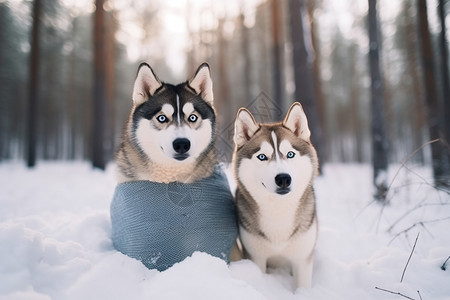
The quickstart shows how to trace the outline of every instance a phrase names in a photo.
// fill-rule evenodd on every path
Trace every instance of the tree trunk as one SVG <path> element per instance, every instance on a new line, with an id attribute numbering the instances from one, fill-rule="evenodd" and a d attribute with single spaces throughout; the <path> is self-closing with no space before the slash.
<path id="1" fill-rule="evenodd" d="M 272 73 L 273 90 L 272 94 L 274 99 L 273 99 L 279 106 L 280 110 L 285 111 L 283 95 L 283 70 L 284 70 L 281 56 L 283 52 L 283 48 L 282 37 L 280 11 L 281 6 L 279 0 L 271 0 L 271 8 L 272 30 L 272 68 L 271 75 Z"/>
<path id="2" fill-rule="evenodd" d="M 442 120 L 440 120 L 440 109 L 438 99 L 438 92 L 435 84 L 436 80 L 434 69 L 433 52 L 431 38 L 428 25 L 427 8 L 426 0 L 418 0 L 419 29 L 421 40 L 421 49 L 422 65 L 424 74 L 425 88 L 425 92 L 429 137 L 432 141 L 441 137 L 440 128 Z M 446 173 L 445 166 L 442 159 L 444 154 L 442 142 L 433 142 L 431 146 L 432 162 L 434 181 L 437 186 L 441 186 L 445 185 L 445 177 L 449 177 Z"/>
<path id="3" fill-rule="evenodd" d="M 245 17 L 242 11 L 239 17 L 241 29 L 241 36 L 242 50 L 244 62 L 244 66 L 243 75 L 244 79 L 245 101 L 246 105 L 250 103 L 252 99 L 251 90 L 251 57 L 249 41 L 249 29 L 245 25 Z"/>
<path id="4" fill-rule="evenodd" d="M 106 91 L 105 110 L 107 117 L 105 120 L 105 131 L 104 135 L 105 141 L 105 160 L 107 161 L 111 160 L 113 156 L 115 143 L 114 139 L 115 135 L 115 72 L 116 50 L 116 45 L 115 36 L 117 29 L 115 11 L 110 11 L 105 21 L 108 25 L 105 34 L 105 43 L 107 46 L 108 51 L 105 51 L 105 85 Z"/>
<path id="5" fill-rule="evenodd" d="M 31 168 L 35 166 L 36 162 L 36 148 L 38 129 L 39 88 L 39 73 L 40 39 L 39 35 L 40 31 L 41 4 L 41 0 L 34 0 L 33 9 L 33 20 L 31 42 L 29 80 L 29 85 L 28 114 L 27 118 L 28 122 L 28 141 L 27 166 Z"/>
<path id="6" fill-rule="evenodd" d="M 411 11 L 413 4 L 409 1 L 404 1 L 403 9 L 405 12 L 406 23 L 407 61 L 407 68 L 412 80 L 413 100 L 414 109 L 413 118 L 413 125 L 412 129 L 414 134 L 413 138 L 415 148 L 419 148 L 423 143 L 423 130 L 425 123 L 425 108 L 423 102 L 423 95 L 422 84 L 420 78 L 420 67 L 418 59 L 417 42 L 417 33 L 415 25 L 413 12 Z M 420 163 L 424 163 L 424 158 L 423 151 L 420 151 L 417 155 L 417 159 Z"/>
<path id="7" fill-rule="evenodd" d="M 69 57 L 68 70 L 68 96 L 67 114 L 69 117 L 69 129 L 68 133 L 69 135 L 68 144 L 69 142 L 68 151 L 68 159 L 73 160 L 76 158 L 77 131 L 77 114 L 78 108 L 80 104 L 75 101 L 77 100 L 76 93 L 76 69 L 76 58 L 77 44 L 75 43 L 73 48 Z M 78 19 L 74 18 L 72 21 L 72 29 L 71 33 L 74 40 L 78 33 Z"/>
<path id="8" fill-rule="evenodd" d="M 446 36 L 446 25 L 445 21 L 446 17 L 445 10 L 445 0 L 439 0 L 438 13 L 441 26 L 441 31 L 439 36 L 440 40 L 441 67 L 442 89 L 443 109 L 441 113 L 442 114 L 443 148 L 443 154 L 442 161 L 444 177 L 447 173 L 446 177 L 442 181 L 448 186 L 450 186 L 450 116 L 450 85 L 448 58 L 448 42 Z"/>
<path id="9" fill-rule="evenodd" d="M 316 147 L 318 151 L 319 160 L 323 162 L 323 147 L 321 141 L 321 128 L 318 116 L 316 98 L 314 87 L 314 80 L 312 63 L 314 59 L 314 55 L 311 43 L 311 34 L 307 25 L 307 20 L 303 20 L 308 17 L 304 0 L 289 0 L 290 27 L 291 39 L 293 47 L 293 63 L 295 90 L 295 101 L 301 102 L 307 116 L 309 125 L 311 129 L 311 141 Z"/>
<path id="10" fill-rule="evenodd" d="M 360 87 L 359 83 L 361 74 L 358 71 L 358 47 L 356 44 L 352 44 L 349 49 L 350 65 L 351 65 L 350 70 L 350 106 L 351 118 L 350 116 L 352 131 L 354 132 L 355 152 L 356 161 L 359 163 L 363 163 L 363 145 L 362 122 L 360 116 L 360 110 L 359 105 L 361 97 L 360 92 Z"/>
<path id="11" fill-rule="evenodd" d="M 387 147 L 385 131 L 385 111 L 383 106 L 384 102 L 383 97 L 383 82 L 381 70 L 379 40 L 378 31 L 377 4 L 377 0 L 368 0 L 369 7 L 368 14 L 369 48 L 369 56 L 371 80 L 371 112 L 372 118 L 371 122 L 372 140 L 372 151 L 373 173 L 373 178 L 376 191 L 375 198 L 382 203 L 386 200 L 387 182 L 386 174 L 388 165 L 387 152 Z"/>
<path id="12" fill-rule="evenodd" d="M 92 140 L 93 149 L 92 154 L 92 163 L 94 168 L 104 169 L 106 164 L 105 159 L 105 143 L 104 139 L 105 131 L 106 88 L 105 47 L 105 31 L 104 0 L 96 0 L 96 9 L 94 15 L 94 82 L 93 105 Z"/>
<path id="13" fill-rule="evenodd" d="M 221 17 L 218 22 L 218 48 L 217 55 L 218 59 L 217 64 L 217 70 L 218 84 L 216 87 L 218 94 L 215 101 L 216 109 L 218 113 L 217 122 L 223 128 L 227 129 L 225 126 L 230 122 L 234 116 L 231 115 L 230 108 L 232 106 L 231 97 L 231 88 L 228 71 L 229 60 L 228 59 L 228 46 L 227 41 L 224 36 L 224 26 L 225 20 Z M 228 132 L 224 130 L 222 138 L 217 139 L 217 145 L 219 161 L 224 161 L 228 162 L 231 161 L 231 156 L 233 149 L 229 143 L 229 139 L 227 138 Z"/>
<path id="14" fill-rule="evenodd" d="M 445 126 L 444 130 L 445 134 L 446 143 L 449 144 L 450 142 L 450 80 L 449 76 L 448 53 L 448 42 L 446 36 L 446 32 L 447 32 L 445 20 L 446 19 L 445 8 L 445 0 L 440 0 L 438 8 L 439 12 L 439 18 L 441 27 L 441 31 L 439 36 L 440 42 L 441 64 L 442 84 L 444 104 L 444 114 L 443 114 L 446 118 L 444 122 Z"/>
<path id="15" fill-rule="evenodd" d="M 309 20 L 311 28 L 310 30 L 312 46 L 315 55 L 314 55 L 312 71 L 315 98 L 316 102 L 318 122 L 319 122 L 321 131 L 321 156 L 322 162 L 326 162 L 329 158 L 329 146 L 327 143 L 328 139 L 326 111 L 325 105 L 325 101 L 322 89 L 321 78 L 321 60 L 320 47 L 318 35 L 318 25 L 314 18 L 314 12 L 317 6 L 319 5 L 317 0 L 308 0 L 307 4 Z"/>

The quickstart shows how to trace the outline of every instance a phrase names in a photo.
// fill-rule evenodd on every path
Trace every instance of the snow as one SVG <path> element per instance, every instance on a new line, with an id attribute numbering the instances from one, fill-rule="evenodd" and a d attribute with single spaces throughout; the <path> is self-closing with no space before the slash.
<path id="1" fill-rule="evenodd" d="M 146 269 L 141 263 L 118 252 L 113 248 L 110 238 L 109 206 L 114 190 L 113 165 L 104 172 L 93 170 L 86 162 L 41 162 L 36 169 L 29 170 L 20 162 L 2 162 L 0 168 L 0 299 L 247 299 L 399 299 L 403 297 L 374 288 L 379 287 L 417 299 L 450 299 L 450 261 L 446 272 L 440 268 L 450 254 L 450 198 L 448 192 L 440 192 L 430 187 L 431 173 L 429 169 L 412 166 L 405 168 L 391 167 L 387 178 L 395 178 L 389 192 L 390 205 L 384 206 L 372 202 L 371 169 L 368 165 L 326 165 L 322 176 L 317 179 L 315 186 L 317 197 L 319 221 L 319 238 L 317 244 L 312 289 L 293 289 L 293 282 L 288 270 L 276 269 L 267 274 L 262 274 L 254 263 L 247 260 L 233 262 L 228 266 L 221 260 L 203 253 L 197 253 L 164 272 Z M 418 233 L 420 234 L 401 283 L 400 280 Z"/>

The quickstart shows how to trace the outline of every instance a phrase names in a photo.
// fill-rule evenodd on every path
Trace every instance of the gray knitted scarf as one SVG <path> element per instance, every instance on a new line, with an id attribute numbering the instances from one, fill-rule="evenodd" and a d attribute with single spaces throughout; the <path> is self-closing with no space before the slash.
<path id="1" fill-rule="evenodd" d="M 238 235 L 235 210 L 227 179 L 220 167 L 216 167 L 215 171 L 212 176 L 191 184 L 179 183 L 175 182 L 167 184 L 145 181 L 130 182 L 117 184 L 111 206 L 112 240 L 115 248 L 126 255 L 139 260 L 150 269 L 164 270 L 192 255 L 196 251 L 201 251 L 220 258 L 228 262 L 231 249 Z"/>

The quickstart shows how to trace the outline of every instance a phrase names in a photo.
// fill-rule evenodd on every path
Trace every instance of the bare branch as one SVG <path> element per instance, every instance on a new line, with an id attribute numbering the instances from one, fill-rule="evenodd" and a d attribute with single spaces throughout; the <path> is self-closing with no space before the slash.
<path id="1" fill-rule="evenodd" d="M 392 186 L 402 167 L 406 167 L 406 163 L 412 158 L 415 156 L 414 155 L 428 145 L 439 141 L 439 139 L 434 139 L 436 140 L 429 141 L 425 143 L 411 153 L 405 160 L 401 162 L 401 166 L 397 171 L 394 176 L 390 184 L 389 185 L 387 190 L 389 191 Z"/>
<path id="2" fill-rule="evenodd" d="M 420 300 L 423 300 L 419 290 L 417 290 L 417 292 L 419 296 Z"/>
<path id="3" fill-rule="evenodd" d="M 421 201 L 420 204 L 419 204 L 406 212 L 391 225 L 387 230 L 387 232 L 391 232 L 396 225 L 404 218 L 414 211 L 419 209 L 423 207 L 432 206 L 443 206 L 450 205 L 450 203 L 423 203 L 423 201 Z"/>
<path id="4" fill-rule="evenodd" d="M 426 198 L 421 201 L 420 202 L 418 205 L 407 211 L 400 217 L 388 228 L 387 232 L 391 232 L 392 230 L 395 226 L 399 222 L 404 218 L 414 211 L 420 208 L 426 200 Z"/>
<path id="5" fill-rule="evenodd" d="M 450 190 L 449 190 L 445 188 L 440 187 L 428 181 L 422 176 L 415 171 L 411 169 L 407 166 L 405 164 L 404 168 L 406 169 L 424 181 L 425 184 L 429 186 L 438 191 L 445 192 L 443 193 L 450 194 Z"/>
<path id="6" fill-rule="evenodd" d="M 403 279 L 407 268 L 409 263 L 412 256 L 417 243 L 420 232 L 418 233 L 416 238 L 412 249 L 406 264 L 402 274 L 400 282 L 403 282 Z"/>
<path id="7" fill-rule="evenodd" d="M 442 270 L 446 271 L 446 265 L 450 258 L 450 255 L 444 262 L 441 267 Z"/>
<path id="8" fill-rule="evenodd" d="M 401 296 L 407 299 L 413 300 L 417 300 L 416 299 L 409 297 L 399 292 L 395 292 L 385 289 L 377 287 L 375 287 L 375 289 L 390 293 L 396 295 Z"/>
<path id="9" fill-rule="evenodd" d="M 423 221 L 415 223 L 409 227 L 404 230 L 403 230 L 398 233 L 389 241 L 388 246 L 399 236 L 402 234 L 405 234 L 418 225 L 422 226 L 425 228 L 424 224 L 433 223 L 450 219 L 450 217 L 444 217 L 446 218 L 434 219 L 436 220 Z"/>

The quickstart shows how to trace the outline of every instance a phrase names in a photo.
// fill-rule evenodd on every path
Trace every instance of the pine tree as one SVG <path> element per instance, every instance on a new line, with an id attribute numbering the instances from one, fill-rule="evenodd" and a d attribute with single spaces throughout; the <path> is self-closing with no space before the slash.
<path id="1" fill-rule="evenodd" d="M 274 100 L 279 104 L 280 109 L 284 111 L 283 86 L 283 63 L 282 56 L 283 52 L 282 33 L 282 27 L 280 5 L 280 0 L 271 0 L 271 8 L 272 30 L 272 62 L 273 66 L 272 69 L 273 95 Z"/>
<path id="2" fill-rule="evenodd" d="M 29 83 L 28 114 L 27 118 L 28 122 L 28 142 L 27 165 L 31 168 L 35 166 L 36 162 L 36 152 L 38 120 L 39 94 L 38 90 L 39 84 L 39 71 L 40 37 L 40 30 L 41 4 L 41 0 L 34 0 L 33 7 L 33 19 L 31 39 L 30 69 L 29 74 Z"/>
<path id="3" fill-rule="evenodd" d="M 105 23 L 104 0 L 96 0 L 96 9 L 94 15 L 94 76 L 93 111 L 92 136 L 92 143 L 93 147 L 92 158 L 92 163 L 94 168 L 104 169 L 106 164 L 105 157 L 105 127 L 106 91 L 106 74 L 105 47 Z"/>
<path id="4" fill-rule="evenodd" d="M 441 138 L 443 134 L 442 130 L 443 114 L 441 115 L 442 108 L 441 110 L 439 103 L 439 94 L 436 85 L 436 79 L 434 65 L 434 58 L 430 32 L 429 29 L 428 22 L 427 5 L 426 0 L 418 0 L 419 31 L 421 40 L 421 53 L 425 92 L 429 137 L 431 141 L 440 140 L 431 144 L 431 148 L 432 162 L 434 181 L 437 186 L 443 186 L 447 185 L 448 175 L 448 171 L 446 166 L 444 145 Z"/>
<path id="5" fill-rule="evenodd" d="M 377 0 L 369 0 L 368 20 L 369 38 L 369 54 L 371 81 L 371 110 L 372 118 L 371 122 L 372 138 L 372 152 L 373 174 L 373 178 L 376 191 L 375 198 L 383 203 L 386 199 L 387 184 L 386 174 L 388 165 L 386 137 L 385 130 L 385 119 L 383 103 L 383 83 L 380 59 L 380 49 L 377 10 Z"/>
<path id="6" fill-rule="evenodd" d="M 318 116 L 317 107 L 317 101 L 314 86 L 313 66 L 312 62 L 315 54 L 311 44 L 311 34 L 310 27 L 306 25 L 309 21 L 304 19 L 308 16 L 306 8 L 305 0 L 289 0 L 290 30 L 291 36 L 291 40 L 293 47 L 293 62 L 295 89 L 295 101 L 301 102 L 308 117 L 308 122 L 312 132 L 311 141 L 318 150 L 319 160 L 323 163 L 323 146 L 321 140 L 321 128 Z"/>

